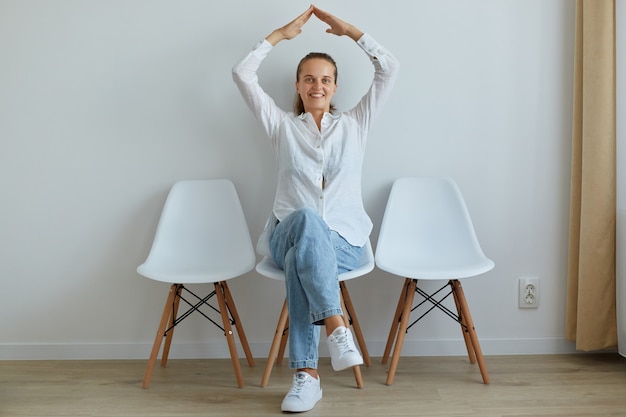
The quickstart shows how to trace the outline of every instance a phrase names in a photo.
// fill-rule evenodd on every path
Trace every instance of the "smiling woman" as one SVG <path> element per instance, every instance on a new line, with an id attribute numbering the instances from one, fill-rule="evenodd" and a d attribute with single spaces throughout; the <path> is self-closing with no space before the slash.
<path id="1" fill-rule="evenodd" d="M 245 101 L 262 125 L 273 146 L 278 166 L 278 181 L 272 213 L 263 234 L 269 240 L 260 248 L 270 248 L 263 255 L 270 256 L 279 268 L 284 269 L 289 321 L 289 345 L 290 367 L 297 370 L 292 387 L 283 401 L 281 410 L 292 412 L 308 411 L 323 397 L 317 367 L 320 324 L 326 327 L 327 342 L 334 370 L 341 370 L 362 364 L 363 360 L 343 319 L 337 275 L 359 267 L 373 225 L 362 204 L 361 178 L 365 146 L 371 121 L 386 98 L 394 82 L 398 67 L 397 60 L 371 37 L 332 15 L 312 6 L 293 21 L 272 32 L 233 68 L 233 76 Z M 331 101 L 337 89 L 337 65 L 328 54 L 312 53 L 304 57 L 298 65 L 295 87 L 297 96 L 295 113 L 283 111 L 260 87 L 256 73 L 262 61 L 280 41 L 292 39 L 301 33 L 301 28 L 313 15 L 329 25 L 328 33 L 352 38 L 369 57 L 375 71 L 370 89 L 352 109 L 341 113 L 333 112 Z"/>

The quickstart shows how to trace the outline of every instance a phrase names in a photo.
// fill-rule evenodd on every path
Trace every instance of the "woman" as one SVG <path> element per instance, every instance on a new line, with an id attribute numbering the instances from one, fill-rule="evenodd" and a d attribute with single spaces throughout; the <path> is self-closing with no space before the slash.
<path id="1" fill-rule="evenodd" d="M 286 25 L 273 31 L 233 68 L 233 77 L 245 101 L 262 125 L 273 146 L 278 166 L 278 181 L 272 214 L 263 235 L 269 238 L 268 251 L 259 246 L 259 251 L 271 256 L 277 265 L 284 270 L 289 318 L 289 345 L 290 367 L 297 370 L 290 390 L 283 400 L 281 410 L 292 412 L 308 411 L 322 398 L 322 391 L 317 370 L 320 325 L 325 325 L 333 369 L 340 370 L 361 364 L 363 360 L 354 343 L 351 331 L 343 325 L 337 274 L 359 267 L 362 258 L 363 246 L 368 240 L 373 225 L 363 207 L 361 192 L 361 173 L 366 140 L 371 120 L 388 94 L 397 73 L 398 63 L 393 56 L 369 36 L 350 24 L 312 5 L 302 14 Z M 325 53 L 312 53 L 304 57 L 298 65 L 295 84 L 296 104 L 294 113 L 283 111 L 263 90 L 258 83 L 257 70 L 263 60 L 279 42 L 295 38 L 312 15 L 329 25 L 327 33 L 352 38 L 371 59 L 375 72 L 371 88 L 355 107 L 346 112 L 336 113 L 331 101 L 337 89 L 337 68 L 333 59 Z"/>

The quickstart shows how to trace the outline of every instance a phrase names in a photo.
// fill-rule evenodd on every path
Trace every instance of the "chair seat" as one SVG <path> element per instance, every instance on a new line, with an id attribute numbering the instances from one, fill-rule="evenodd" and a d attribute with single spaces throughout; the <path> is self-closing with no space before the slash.
<path id="1" fill-rule="evenodd" d="M 342 273 L 338 276 L 339 281 L 344 281 L 356 278 L 372 271 L 375 266 L 375 260 L 372 248 L 369 239 L 365 246 L 364 255 L 360 266 L 353 270 Z M 277 266 L 272 259 L 268 257 L 264 257 L 256 266 L 256 270 L 262 275 L 272 279 L 284 281 L 285 278 L 284 271 Z"/>
<path id="2" fill-rule="evenodd" d="M 409 257 L 401 258 L 392 255 L 388 257 L 383 255 L 379 256 L 377 267 L 382 270 L 401 277 L 423 280 L 438 280 L 454 278 L 458 279 L 471 278 L 489 271 L 495 266 L 494 262 L 487 257 L 472 259 L 462 262 L 455 259 L 447 259 L 437 260 L 427 259 L 423 260 L 418 257 Z"/>
<path id="3" fill-rule="evenodd" d="M 209 264 L 203 265 L 192 265 L 187 267 L 181 266 L 172 267 L 156 265 L 143 264 L 137 268 L 137 272 L 143 276 L 159 282 L 189 284 L 198 284 L 213 283 L 223 281 L 243 275 L 253 269 L 255 260 L 254 257 L 248 259 L 235 260 L 231 265 L 218 266 Z M 216 271 L 207 272 L 210 266 L 216 266 Z"/>

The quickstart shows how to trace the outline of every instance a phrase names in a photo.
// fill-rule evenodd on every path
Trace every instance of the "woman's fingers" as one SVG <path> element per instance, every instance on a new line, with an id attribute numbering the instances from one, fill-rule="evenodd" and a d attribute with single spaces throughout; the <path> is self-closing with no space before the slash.
<path id="1" fill-rule="evenodd" d="M 314 11 L 314 6 L 311 5 L 308 9 L 291 22 L 290 24 L 294 25 L 300 28 L 307 22 L 313 13 Z"/>
<path id="2" fill-rule="evenodd" d="M 347 28 L 347 23 L 338 18 L 331 14 L 321 9 L 315 7 L 313 12 L 316 16 L 316 17 L 330 26 L 326 31 L 328 33 L 334 34 L 340 36 L 346 34 Z"/>
<path id="3" fill-rule="evenodd" d="M 296 36 L 297 34 L 301 33 L 301 29 L 304 24 L 306 24 L 309 19 L 313 13 L 315 7 L 310 6 L 307 10 L 287 25 L 285 27 L 285 31 L 291 38 Z"/>
<path id="4" fill-rule="evenodd" d="M 279 29 L 283 39 L 292 39 L 302 32 L 301 28 L 309 19 L 313 13 L 313 6 L 310 6 L 305 12 L 300 15 L 290 22 Z"/>

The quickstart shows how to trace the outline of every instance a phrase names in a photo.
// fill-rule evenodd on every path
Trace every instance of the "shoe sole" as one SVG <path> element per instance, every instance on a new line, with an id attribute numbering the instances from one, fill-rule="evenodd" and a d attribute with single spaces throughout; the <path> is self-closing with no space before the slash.
<path id="1" fill-rule="evenodd" d="M 291 409 L 281 407 L 281 411 L 286 412 L 293 413 L 297 413 L 304 412 L 312 410 L 317 403 L 318 402 L 322 399 L 322 393 L 323 395 L 322 389 L 320 389 L 319 394 L 315 399 L 312 405 L 308 408 L 299 408 L 295 407 Z"/>
<path id="2" fill-rule="evenodd" d="M 364 363 L 361 355 L 355 354 L 348 358 L 339 360 L 334 362 L 331 359 L 331 363 L 333 370 L 337 371 L 341 371 L 351 367 L 361 365 Z M 357 356 L 359 357 L 354 357 Z"/>

